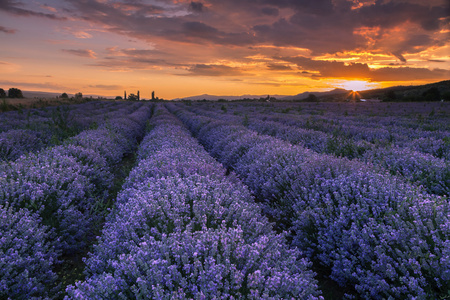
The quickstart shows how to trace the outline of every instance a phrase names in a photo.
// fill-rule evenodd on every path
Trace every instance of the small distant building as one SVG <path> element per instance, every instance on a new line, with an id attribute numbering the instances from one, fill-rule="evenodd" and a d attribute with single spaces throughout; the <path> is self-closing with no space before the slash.
<path id="1" fill-rule="evenodd" d="M 378 103 L 383 101 L 379 99 L 360 99 L 361 102 Z"/>

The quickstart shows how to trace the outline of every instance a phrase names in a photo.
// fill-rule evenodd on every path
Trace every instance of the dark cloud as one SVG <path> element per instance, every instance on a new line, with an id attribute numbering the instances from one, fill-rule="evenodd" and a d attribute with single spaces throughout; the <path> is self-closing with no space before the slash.
<path id="1" fill-rule="evenodd" d="M 256 39 L 260 42 L 271 43 L 277 46 L 296 46 L 304 44 L 308 35 L 306 30 L 304 30 L 284 18 L 281 18 L 271 25 L 267 24 L 257 25 L 252 28 L 256 35 Z M 310 44 L 315 40 L 309 40 Z"/>
<path id="2" fill-rule="evenodd" d="M 407 60 L 405 58 L 401 53 L 397 52 L 395 52 L 391 53 L 401 61 L 401 62 L 406 63 Z"/>
<path id="3" fill-rule="evenodd" d="M 106 49 L 107 53 L 111 55 L 118 56 L 139 57 L 143 57 L 168 56 L 172 56 L 171 54 L 159 50 L 151 49 L 136 49 L 132 48 L 128 49 L 120 49 L 117 47 L 111 47 Z"/>
<path id="4" fill-rule="evenodd" d="M 88 21 L 108 26 L 112 31 L 128 35 L 132 35 L 143 31 L 149 33 L 167 30 L 170 26 L 169 19 L 176 24 L 180 24 L 178 18 L 166 18 L 169 14 L 174 12 L 173 8 L 144 3 L 140 1 L 115 1 L 83 0 L 66 0 L 67 3 L 71 4 L 72 8 L 65 10 L 75 17 Z M 158 25 L 157 28 L 153 26 Z"/>
<path id="5" fill-rule="evenodd" d="M 191 37 L 198 37 L 204 39 L 210 40 L 214 40 L 218 38 L 219 35 L 223 35 L 217 29 L 213 27 L 200 22 L 192 21 L 194 22 L 185 22 L 183 25 L 183 33 Z"/>
<path id="6" fill-rule="evenodd" d="M 398 67 L 387 67 L 376 69 L 371 69 L 367 64 L 359 63 L 353 63 L 347 64 L 343 62 L 314 60 L 306 57 L 299 56 L 297 57 L 282 57 L 278 59 L 293 63 L 294 63 L 307 74 L 312 72 L 314 78 L 362 78 L 374 81 L 392 81 L 425 80 L 438 80 L 444 78 L 450 78 L 450 70 L 436 69 L 431 70 L 424 68 Z"/>
<path id="7" fill-rule="evenodd" d="M 156 69 L 162 67 L 185 67 L 185 64 L 177 64 L 174 60 L 171 54 L 156 50 L 138 49 L 119 49 L 114 47 L 106 49 L 108 55 L 99 59 L 94 63 L 88 65 L 91 66 L 100 67 L 108 69 L 112 71 L 122 71 L 149 70 Z M 164 58 L 172 58 L 172 61 L 168 61 Z"/>
<path id="8" fill-rule="evenodd" d="M 159 10 L 150 15 L 134 14 L 120 6 L 114 6 L 107 2 L 101 3 L 94 0 L 74 1 L 76 0 L 66 0 L 70 2 L 75 9 L 77 15 L 87 21 L 100 24 L 113 32 L 145 40 L 152 41 L 154 36 L 178 42 L 203 43 L 211 42 L 214 43 L 233 43 L 233 38 L 230 38 L 227 33 L 220 31 L 214 27 L 198 20 L 193 16 L 190 17 L 187 9 L 185 5 L 178 5 L 172 4 L 165 7 L 161 6 Z"/>
<path id="9" fill-rule="evenodd" d="M 137 2 L 138 1 L 125 1 L 124 3 L 118 2 L 115 3 L 114 7 L 119 10 L 127 12 L 127 14 L 132 15 L 135 17 L 142 16 L 154 15 L 158 15 L 164 12 L 166 10 L 161 6 L 155 5 Z"/>
<path id="10" fill-rule="evenodd" d="M 291 2 L 290 5 L 291 5 L 298 10 L 303 12 L 307 14 L 324 15 L 328 15 L 334 12 L 334 5 L 332 0 L 313 0 L 315 1 L 307 0 L 294 0 L 292 1 L 288 1 L 286 2 Z"/>
<path id="11" fill-rule="evenodd" d="M 248 32 L 229 32 L 223 31 L 202 22 L 194 21 L 182 23 L 182 28 L 180 32 L 168 32 L 167 34 L 177 41 L 183 41 L 195 43 L 214 44 L 219 45 L 242 46 L 247 46 L 253 44 L 255 41 L 254 36 Z"/>
<path id="12" fill-rule="evenodd" d="M 0 27 L 0 32 L 1 32 L 9 34 L 13 34 L 17 31 L 16 30 L 8 28 L 1 26 Z"/>
<path id="13" fill-rule="evenodd" d="M 78 56 L 82 57 L 91 58 L 96 58 L 96 55 L 94 51 L 87 49 L 62 49 L 63 52 Z"/>
<path id="14" fill-rule="evenodd" d="M 203 4 L 204 3 L 192 1 L 189 5 L 189 9 L 194 12 L 200 13 L 204 11 L 205 8 Z"/>
<path id="15" fill-rule="evenodd" d="M 383 45 L 385 53 L 415 53 L 423 50 L 423 47 L 435 46 L 444 43 L 430 36 L 449 24 L 449 19 L 446 15 L 445 6 L 437 4 L 433 6 L 429 3 L 413 3 L 394 1 L 376 1 L 374 5 L 367 5 L 357 9 L 352 9 L 348 1 L 294 1 L 264 1 L 265 4 L 269 2 L 274 6 L 291 8 L 295 13 L 288 19 L 281 18 L 272 24 L 259 24 L 253 27 L 259 40 L 271 42 L 275 45 L 288 45 L 307 48 L 312 50 L 314 54 L 333 53 L 349 50 L 363 49 L 367 46 L 364 40 L 359 40 L 355 32 L 360 28 L 379 28 L 378 36 L 372 36 L 372 47 L 381 47 L 380 42 L 389 32 L 397 26 L 407 26 L 411 27 L 415 24 L 419 25 L 424 31 L 408 39 L 402 43 L 397 40 L 395 45 Z M 417 42 L 423 46 L 418 48 Z"/>
<path id="16" fill-rule="evenodd" d="M 5 11 L 5 12 L 20 16 L 28 16 L 41 17 L 56 20 L 67 20 L 67 18 L 65 17 L 58 16 L 54 14 L 52 14 L 37 12 L 30 10 L 22 8 L 22 7 L 26 5 L 22 3 L 23 2 L 8 0 L 0 0 L 0 11 Z"/>
<path id="17" fill-rule="evenodd" d="M 216 65 L 196 64 L 188 69 L 190 75 L 203 76 L 237 76 L 244 75 L 243 71 L 241 69 L 228 66 L 224 65 Z"/>
<path id="18" fill-rule="evenodd" d="M 379 26 L 383 28 L 392 28 L 402 23 L 409 22 L 421 25 L 422 29 L 433 31 L 439 29 L 440 23 L 439 19 L 447 17 L 448 13 L 445 6 L 441 6 L 431 7 L 425 2 L 422 4 L 394 1 L 376 1 L 374 5 L 361 7 L 357 12 L 356 15 L 358 23 L 367 26 Z"/>
<path id="19" fill-rule="evenodd" d="M 402 62 L 406 64 L 406 59 L 403 55 L 404 52 L 412 53 L 416 53 L 420 52 L 424 50 L 428 47 L 433 44 L 438 45 L 428 35 L 422 34 L 411 34 L 402 41 L 398 41 L 395 45 L 392 46 L 392 49 L 399 49 L 392 51 L 392 54 Z"/>
<path id="20" fill-rule="evenodd" d="M 114 32 L 142 39 L 150 40 L 155 36 L 177 42 L 185 42 L 195 44 L 210 44 L 236 46 L 248 46 L 260 44 L 268 44 L 276 46 L 290 46 L 310 49 L 314 55 L 359 50 L 381 49 L 385 54 L 391 53 L 403 62 L 406 53 L 415 53 L 432 46 L 441 45 L 449 40 L 436 39 L 433 35 L 450 23 L 443 2 L 423 2 L 410 0 L 400 1 L 376 1 L 372 4 L 368 3 L 357 9 L 351 9 L 355 2 L 344 0 L 228 0 L 209 0 L 184 2 L 167 0 L 158 2 L 158 6 L 139 1 L 120 1 L 110 2 L 95 0 L 67 0 L 73 7 L 74 15 L 91 22 L 99 23 Z M 381 40 L 387 36 L 397 26 L 409 26 L 413 23 L 421 29 L 407 40 L 380 44 Z M 364 36 L 354 34 L 361 28 L 378 28 L 378 34 L 371 37 L 370 46 Z"/>
<path id="21" fill-rule="evenodd" d="M 301 56 L 295 57 L 289 57 L 279 58 L 282 60 L 294 63 L 303 71 L 314 71 L 319 72 L 321 77 L 329 77 L 362 78 L 367 77 L 367 75 L 371 72 L 367 64 L 357 63 L 346 64 L 343 62 L 332 61 L 314 60 L 313 59 Z"/>
<path id="22" fill-rule="evenodd" d="M 281 19 L 272 24 L 266 24 L 254 27 L 258 37 L 264 40 L 272 41 L 276 45 L 291 45 L 311 49 L 315 54 L 334 53 L 347 50 L 362 49 L 366 46 L 364 41 L 359 40 L 354 31 L 362 27 L 371 28 L 378 28 L 379 32 L 378 37 L 374 36 L 373 47 L 377 47 L 380 40 L 388 34 L 390 30 L 398 26 L 417 24 L 425 31 L 401 43 L 398 40 L 396 45 L 383 45 L 385 53 L 413 53 L 423 50 L 418 48 L 417 43 L 427 47 L 436 45 L 440 42 L 431 38 L 432 34 L 445 27 L 449 20 L 446 16 L 445 10 L 443 6 L 429 7 L 426 2 L 422 5 L 404 2 L 397 2 L 377 1 L 374 5 L 364 6 L 359 9 L 352 10 L 344 1 L 336 1 L 333 6 L 327 1 L 309 1 L 309 5 L 298 3 L 289 3 L 295 12 L 290 19 Z M 321 13 L 320 7 L 328 7 Z M 284 5 L 289 1 L 283 1 Z"/>
<path id="23" fill-rule="evenodd" d="M 56 13 L 57 11 L 57 9 L 46 4 L 42 4 L 41 6 L 40 4 L 40 7 L 46 10 Z"/>
<path id="24" fill-rule="evenodd" d="M 279 14 L 279 9 L 272 7 L 265 7 L 261 8 L 262 15 L 263 14 L 269 16 L 278 16 Z"/>
<path id="25" fill-rule="evenodd" d="M 355 49 L 358 45 L 353 33 L 353 25 L 348 26 L 337 22 L 332 25 L 322 20 L 319 16 L 311 15 L 296 14 L 289 19 L 281 18 L 272 24 L 257 25 L 253 27 L 257 40 L 274 44 L 276 46 L 291 46 L 311 49 L 314 54 L 333 53 L 342 51 Z"/>
<path id="26" fill-rule="evenodd" d="M 174 66 L 172 64 L 160 59 L 143 58 L 129 57 L 106 57 L 100 60 L 99 60 L 94 63 L 87 65 L 90 66 L 99 67 L 107 69 L 113 71 L 124 71 L 128 72 L 138 70 L 151 70 L 157 68 L 161 66 Z"/>
<path id="27" fill-rule="evenodd" d="M 370 75 L 370 79 L 373 81 L 404 81 L 427 80 L 441 80 L 446 78 L 450 78 L 450 70 L 438 69 L 417 68 L 405 67 L 400 67 L 398 68 L 383 68 L 371 70 Z"/>

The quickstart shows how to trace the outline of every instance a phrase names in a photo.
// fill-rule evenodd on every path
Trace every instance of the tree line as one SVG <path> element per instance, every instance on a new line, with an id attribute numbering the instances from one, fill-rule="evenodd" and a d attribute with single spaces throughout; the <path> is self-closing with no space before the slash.
<path id="1" fill-rule="evenodd" d="M 428 102 L 439 101 L 450 101 L 450 91 L 446 91 L 442 92 L 436 87 L 432 87 L 420 93 L 416 91 L 407 93 L 403 93 L 392 90 L 387 91 L 383 97 L 383 101 L 388 102 L 413 102 L 424 101 Z"/>
<path id="2" fill-rule="evenodd" d="M 7 98 L 5 97 L 12 98 L 24 98 L 23 94 L 21 90 L 17 88 L 10 88 L 6 94 L 6 91 L 2 88 L 0 88 L 0 98 Z"/>

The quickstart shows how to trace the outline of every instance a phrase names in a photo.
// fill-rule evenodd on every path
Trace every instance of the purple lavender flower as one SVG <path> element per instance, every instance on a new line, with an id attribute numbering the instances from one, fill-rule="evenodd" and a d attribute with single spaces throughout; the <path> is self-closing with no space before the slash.
<path id="1" fill-rule="evenodd" d="M 58 254 L 51 239 L 52 234 L 47 227 L 42 225 L 40 219 L 37 215 L 31 214 L 25 209 L 14 211 L 8 204 L 0 206 L 0 298 L 5 299 L 48 299 L 56 295 L 59 288 L 57 282 L 57 276 L 53 270 L 54 265 L 58 263 Z"/>

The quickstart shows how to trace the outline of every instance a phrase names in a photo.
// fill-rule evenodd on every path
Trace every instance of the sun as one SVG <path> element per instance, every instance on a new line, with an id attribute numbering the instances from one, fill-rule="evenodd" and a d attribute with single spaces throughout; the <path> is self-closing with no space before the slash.
<path id="1" fill-rule="evenodd" d="M 373 83 L 363 80 L 347 80 L 337 85 L 347 90 L 357 91 L 361 91 L 371 89 L 379 87 L 377 83 Z"/>

